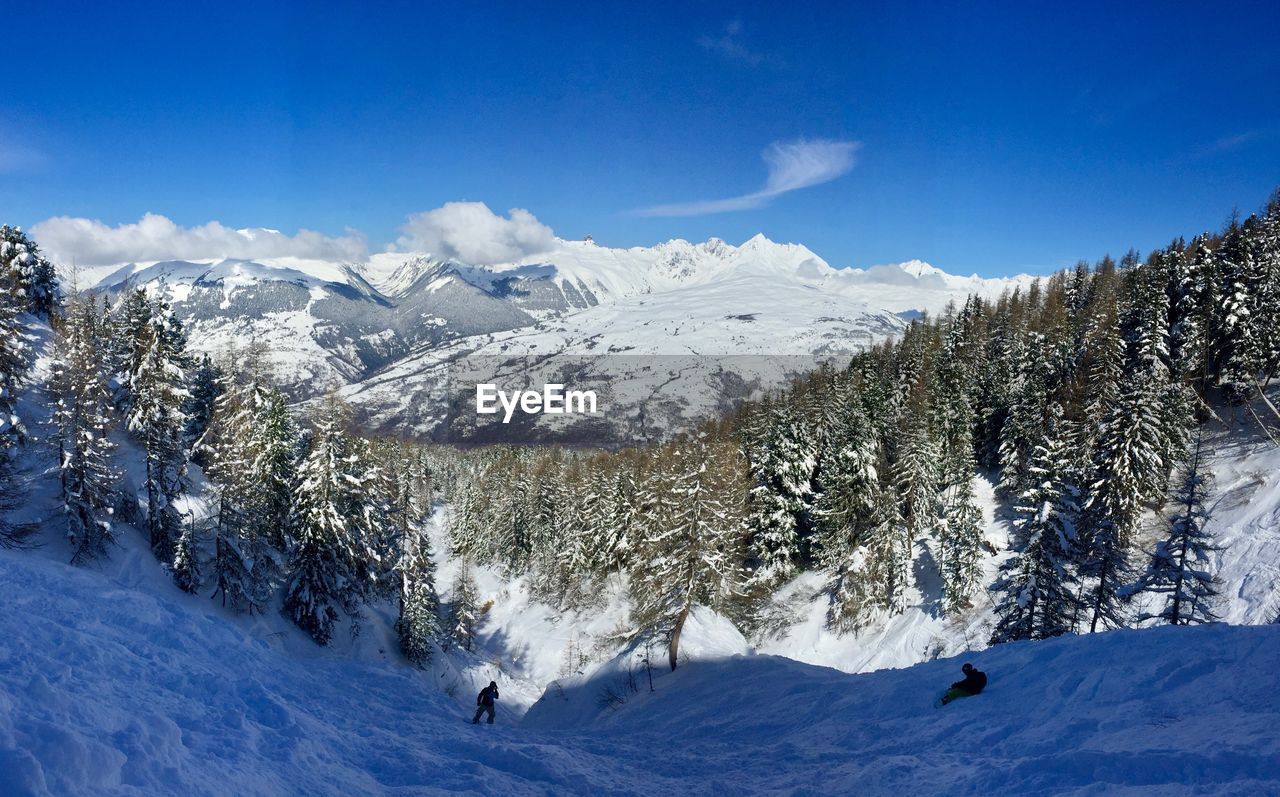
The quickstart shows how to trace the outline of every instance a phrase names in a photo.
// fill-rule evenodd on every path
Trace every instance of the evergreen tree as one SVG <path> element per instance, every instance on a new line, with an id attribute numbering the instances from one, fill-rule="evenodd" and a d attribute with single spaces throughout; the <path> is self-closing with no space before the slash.
<path id="1" fill-rule="evenodd" d="M 449 634 L 454 643 L 465 650 L 470 651 L 474 648 L 478 618 L 478 589 L 472 576 L 470 562 L 464 559 L 452 585 L 449 620 Z"/>
<path id="2" fill-rule="evenodd" d="M 19 493 L 16 483 L 16 451 L 25 439 L 25 431 L 17 412 L 18 393 L 30 367 L 31 353 L 19 315 L 22 309 L 10 275 L 0 268 L 0 547 L 11 547 L 19 544 L 32 530 L 7 523 L 4 514 L 18 505 Z"/>
<path id="3" fill-rule="evenodd" d="M 1132 558 L 1133 541 L 1140 521 L 1143 503 L 1153 499 L 1162 491 L 1165 471 L 1161 452 L 1165 446 L 1159 407 L 1150 394 L 1151 385 L 1136 375 L 1126 379 L 1101 428 L 1094 456 L 1094 471 L 1085 508 L 1086 528 L 1081 540 L 1082 552 L 1081 575 L 1092 581 L 1091 596 L 1088 600 L 1091 633 L 1100 625 L 1116 627 L 1124 625 L 1127 588 L 1135 575 Z"/>
<path id="4" fill-rule="evenodd" d="M 938 487 L 940 479 L 940 452 L 928 429 L 929 416 L 923 400 L 912 402 L 907 411 L 906 426 L 898 446 L 899 455 L 895 468 L 895 481 L 901 501 L 902 513 L 907 525 L 909 547 L 916 540 L 926 535 L 936 526 L 941 514 Z"/>
<path id="5" fill-rule="evenodd" d="M 1256 217 L 1250 217 L 1243 225 L 1233 221 L 1217 251 L 1217 270 L 1222 283 L 1222 334 L 1219 344 L 1219 380 L 1232 400 L 1242 403 L 1252 397 L 1267 356 L 1267 331 L 1261 327 L 1269 312 L 1261 306 L 1267 291 L 1267 265 L 1259 259 L 1260 249 L 1257 240 L 1260 224 Z"/>
<path id="6" fill-rule="evenodd" d="M 221 370 L 214 364 L 208 354 L 204 354 L 201 358 L 189 371 L 189 396 L 183 409 L 187 420 L 184 435 L 187 447 L 193 450 L 193 457 L 202 467 L 206 463 L 200 451 L 199 442 L 206 432 L 212 420 L 216 403 L 224 386 Z"/>
<path id="7" fill-rule="evenodd" d="M 341 608 L 353 616 L 373 590 L 371 575 L 379 565 L 379 557 L 371 544 L 376 532 L 367 495 L 370 488 L 368 465 L 352 452 L 353 444 L 344 431 L 347 410 L 332 396 L 325 401 L 317 417 L 309 450 L 299 467 L 289 525 L 292 545 L 284 606 L 286 613 L 322 646 L 329 642 Z"/>
<path id="8" fill-rule="evenodd" d="M 972 605 L 971 597 L 979 586 L 982 574 L 983 518 L 977 505 L 973 487 L 974 471 L 972 448 L 967 446 L 967 451 L 961 450 L 959 464 L 953 466 L 953 475 L 944 493 L 944 517 L 939 536 L 940 548 L 939 567 L 943 583 L 943 604 L 946 613 L 955 614 Z"/>
<path id="9" fill-rule="evenodd" d="M 885 489 L 880 492 L 876 512 L 876 522 L 866 541 L 866 574 L 874 586 L 872 592 L 875 597 L 875 603 L 890 614 L 900 614 L 905 610 L 908 590 L 912 583 L 911 568 L 912 557 L 910 524 L 902 516 L 892 490 Z"/>
<path id="10" fill-rule="evenodd" d="M 748 521 L 752 531 L 752 549 L 758 562 L 756 579 L 778 583 L 794 576 L 806 556 L 805 538 L 808 532 L 808 510 L 811 504 L 816 460 L 813 443 L 790 408 L 785 404 L 777 404 L 768 415 L 760 444 L 748 448 L 755 483 L 750 493 Z"/>
<path id="11" fill-rule="evenodd" d="M 112 423 L 110 395 L 102 368 L 99 325 L 93 300 L 73 296 L 66 319 L 56 325 L 54 359 L 51 367 L 50 392 L 55 401 L 53 416 L 53 437 L 58 449 L 61 498 L 68 525 L 67 533 L 73 552 L 72 562 L 78 562 L 104 554 L 107 544 L 114 541 L 111 506 L 118 475 L 110 462 L 115 445 L 108 436 Z"/>
<path id="12" fill-rule="evenodd" d="M 147 531 L 152 551 L 161 562 L 173 565 L 176 541 L 183 531 L 182 516 L 175 503 L 185 491 L 187 454 L 182 435 L 188 420 L 183 408 L 189 396 L 185 386 L 187 359 L 185 352 L 185 337 L 180 324 L 164 303 L 155 303 L 147 323 L 134 340 L 135 352 L 132 369 L 128 374 L 129 408 L 125 419 L 127 428 L 143 445 L 146 465 L 145 486 L 147 497 Z"/>
<path id="13" fill-rule="evenodd" d="M 1168 535 L 1157 543 L 1147 570 L 1139 584 L 1140 589 L 1163 596 L 1163 605 L 1157 614 L 1145 616 L 1141 619 L 1156 619 L 1175 625 L 1213 622 L 1218 619 L 1213 607 L 1220 593 L 1221 581 L 1210 572 L 1213 554 L 1222 550 L 1206 527 L 1209 516 L 1205 503 L 1208 487 L 1208 477 L 1203 468 L 1201 439 L 1197 437 L 1196 444 L 1175 497 L 1176 513 L 1170 519 Z"/>
<path id="14" fill-rule="evenodd" d="M 721 610 L 741 594 L 743 517 L 731 502 L 733 478 L 739 477 L 735 451 L 722 444 L 718 449 L 700 437 L 678 443 L 674 453 L 677 468 L 669 494 L 676 503 L 664 525 L 650 530 L 653 535 L 644 541 L 643 566 L 632 572 L 633 618 L 643 635 L 661 637 L 667 645 L 670 668 L 677 668 L 681 632 L 695 604 Z"/>
<path id="15" fill-rule="evenodd" d="M 633 553 L 637 510 L 636 500 L 637 486 L 635 474 L 629 462 L 624 462 L 615 468 L 611 478 L 610 493 L 604 525 L 604 557 L 607 569 L 612 572 L 623 572 L 630 567 Z"/>
<path id="16" fill-rule="evenodd" d="M 6 225 L 0 227 L 0 280 L 10 292 L 18 312 L 29 312 L 38 316 L 48 317 L 60 306 L 61 296 L 55 269 L 52 263 L 41 255 L 38 246 L 19 228 Z"/>
<path id="17" fill-rule="evenodd" d="M 1008 496 L 1019 496 L 1030 484 L 1030 461 L 1035 448 L 1044 442 L 1046 408 L 1050 399 L 1050 365 L 1047 355 L 1047 342 L 1044 336 L 1036 334 L 1027 347 L 1011 392 L 1007 419 L 1002 426 L 1000 448 L 1001 479 L 999 486 L 1002 493 Z"/>
<path id="18" fill-rule="evenodd" d="M 280 393 L 257 382 L 252 368 L 240 385 L 232 375 L 223 376 L 209 426 L 202 438 L 216 506 L 213 520 L 215 597 L 221 596 L 223 604 L 250 613 L 263 610 L 281 578 L 285 530 L 289 519 L 297 433 Z"/>
<path id="19" fill-rule="evenodd" d="M 438 600 L 435 584 L 435 566 L 431 557 L 430 544 L 425 532 L 417 527 L 408 530 L 402 538 L 403 550 L 398 565 L 400 580 L 399 613 L 396 628 L 401 648 L 407 659 L 419 666 L 425 666 L 430 660 L 434 644 L 442 634 Z"/>
<path id="20" fill-rule="evenodd" d="M 824 461 L 819 480 L 820 492 L 816 503 L 817 559 L 827 567 L 841 567 L 857 546 L 862 544 L 876 523 L 877 497 L 882 489 L 877 468 L 878 442 L 859 407 L 853 401 L 842 404 L 834 420 L 831 449 Z"/>
<path id="21" fill-rule="evenodd" d="M 1022 551 L 1008 563 L 998 587 L 1001 597 L 996 610 L 999 619 L 991 640 L 992 644 L 1021 639 L 1044 639 L 1072 631 L 1077 599 L 1072 589 L 1075 579 L 1071 564 L 1075 557 L 1077 504 L 1078 491 L 1072 476 L 1071 457 L 1065 446 L 1069 436 L 1061 420 L 1061 408 L 1054 404 L 1049 409 L 1051 427 L 1045 443 L 1037 447 L 1030 466 L 1031 486 L 1021 497 L 1016 508 L 1015 528 L 1021 541 Z"/>
<path id="22" fill-rule="evenodd" d="M 194 593 L 198 591 L 201 582 L 202 570 L 199 556 L 197 531 L 194 518 L 188 518 L 187 522 L 183 523 L 174 542 L 174 552 L 172 564 L 172 574 L 176 585 L 185 592 Z"/>

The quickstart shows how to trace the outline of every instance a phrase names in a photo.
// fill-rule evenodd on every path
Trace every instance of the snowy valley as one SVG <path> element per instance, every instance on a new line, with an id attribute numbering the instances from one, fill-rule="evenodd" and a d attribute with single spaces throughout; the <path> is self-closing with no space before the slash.
<path id="1" fill-rule="evenodd" d="M 1041 793 L 1263 794 L 1280 792 L 1280 704 L 1269 695 L 1280 656 L 1280 394 L 1269 375 L 1280 353 L 1272 326 L 1237 324 L 1279 311 L 1261 294 L 1217 303 L 1214 285 L 1243 273 L 1262 286 L 1279 277 L 1280 204 L 1221 235 L 1028 283 L 960 281 L 919 264 L 862 272 L 834 271 L 799 246 L 674 243 L 628 253 L 563 243 L 562 262 L 482 268 L 383 255 L 358 268 L 234 261 L 126 266 L 89 293 L 61 295 L 50 265 L 20 232 L 5 227 L 3 399 L 0 632 L 13 641 L 0 656 L 0 794 L 380 794 Z M 795 356 L 794 372 L 758 370 L 737 403 L 722 405 L 699 373 L 672 387 L 687 435 L 660 431 L 635 448 L 421 444 L 440 405 L 439 368 L 490 360 L 536 379 L 545 356 L 594 358 L 683 356 L 715 372 L 719 357 Z M 938 708 L 937 699 L 968 661 L 991 678 L 981 696 Z M 478 689 L 493 681 L 500 693 L 494 727 L 471 723 Z M 598 377 L 670 381 L 651 364 Z M 196 359 L 235 346 L 240 359 Z"/>

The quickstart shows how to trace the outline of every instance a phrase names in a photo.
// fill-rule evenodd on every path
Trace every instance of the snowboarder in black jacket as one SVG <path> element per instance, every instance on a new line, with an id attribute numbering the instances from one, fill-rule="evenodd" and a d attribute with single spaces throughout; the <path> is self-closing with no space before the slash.
<path id="1" fill-rule="evenodd" d="M 971 663 L 965 663 L 962 668 L 965 675 L 963 680 L 953 683 L 950 690 L 943 697 L 941 702 L 945 704 L 957 698 L 977 695 L 984 689 L 987 683 L 987 678 L 984 672 L 977 670 Z"/>
<path id="2" fill-rule="evenodd" d="M 488 687 L 481 690 L 477 697 L 477 704 L 478 708 L 473 719 L 473 724 L 478 724 L 481 716 L 486 712 L 488 713 L 487 724 L 493 724 L 495 716 L 495 702 L 499 696 L 498 686 L 492 680 Z"/>

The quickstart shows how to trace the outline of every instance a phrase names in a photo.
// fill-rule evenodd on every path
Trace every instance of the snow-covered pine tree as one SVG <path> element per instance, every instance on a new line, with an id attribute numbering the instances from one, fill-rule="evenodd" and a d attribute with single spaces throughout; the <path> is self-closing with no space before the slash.
<path id="1" fill-rule="evenodd" d="M 216 507 L 212 523 L 215 545 L 213 573 L 216 584 L 214 597 L 221 596 L 223 603 L 245 612 L 263 611 L 283 572 L 282 554 L 291 503 L 297 430 L 287 411 L 284 398 L 276 389 L 260 384 L 258 371 L 250 366 L 239 378 L 229 371 L 222 379 L 209 427 L 201 438 Z"/>
<path id="2" fill-rule="evenodd" d="M 156 308 L 156 303 L 152 301 L 145 288 L 126 286 L 119 295 L 106 320 L 105 327 L 109 334 L 104 351 L 107 373 L 113 383 L 114 397 L 117 408 L 127 415 L 131 408 L 132 397 L 129 388 L 132 376 L 141 366 L 141 360 L 149 348 L 142 342 L 152 328 L 152 316 Z"/>
<path id="3" fill-rule="evenodd" d="M 829 599 L 826 621 L 827 626 L 838 633 L 854 631 L 865 625 L 877 608 L 896 615 L 905 609 L 906 591 L 910 584 L 910 568 L 911 560 L 907 525 L 899 510 L 899 504 L 893 488 L 873 480 L 866 482 L 872 514 L 858 544 L 846 553 L 844 559 L 833 567 L 834 577 L 826 589 Z"/>
<path id="4" fill-rule="evenodd" d="M 249 399 L 250 387 L 236 384 L 231 374 L 223 377 L 225 384 L 214 404 L 209 425 L 202 437 L 201 451 L 210 485 L 214 509 L 210 522 L 214 543 L 214 554 L 211 574 L 215 584 L 213 597 L 221 597 L 223 605 L 251 613 L 262 608 L 268 586 L 255 577 L 255 567 L 265 563 L 257 550 L 260 544 L 256 513 L 257 485 L 251 467 L 250 433 L 253 421 Z"/>
<path id="5" fill-rule="evenodd" d="M 911 567 L 912 558 L 911 543 L 911 531 L 908 523 L 899 510 L 899 504 L 892 489 L 887 488 L 880 491 L 877 497 L 876 520 L 866 540 L 866 575 L 870 582 L 871 593 L 879 606 L 890 614 L 901 614 L 906 608 L 907 591 L 912 582 Z"/>
<path id="6" fill-rule="evenodd" d="M 973 485 L 976 467 L 972 447 L 965 438 L 956 449 L 954 457 L 947 467 L 949 474 L 943 500 L 944 515 L 939 534 L 940 555 L 938 564 L 943 583 L 943 606 L 947 613 L 954 614 L 972 605 L 971 597 L 980 585 L 982 574 L 983 518 L 976 502 Z"/>
<path id="7" fill-rule="evenodd" d="M 425 448 L 419 446 L 413 450 L 413 475 L 412 488 L 414 500 L 425 516 L 429 516 L 433 512 L 436 499 L 436 484 L 437 474 L 431 458 Z"/>
<path id="8" fill-rule="evenodd" d="M 1177 381 L 1196 383 L 1203 391 L 1209 355 L 1208 346 L 1213 324 L 1212 313 L 1218 302 L 1217 288 L 1219 283 L 1214 272 L 1214 256 L 1206 236 L 1198 236 L 1178 257 L 1170 262 L 1169 359 Z"/>
<path id="9" fill-rule="evenodd" d="M 1049 400 L 1051 367 L 1047 355 L 1048 342 L 1044 336 L 1037 333 L 1032 335 L 1023 353 L 1016 380 L 1010 390 L 1008 415 L 1001 428 L 1000 439 L 1000 464 L 1002 469 L 999 489 L 1006 496 L 1018 496 L 1030 485 L 1030 460 L 1036 447 L 1044 442 L 1046 406 Z"/>
<path id="10" fill-rule="evenodd" d="M 1072 470 L 1072 457 L 1066 446 L 1071 435 L 1062 418 L 1062 408 L 1054 402 L 1049 406 L 1050 427 L 1045 442 L 1036 448 L 1029 469 L 1032 485 L 1018 498 L 1015 526 L 1022 550 L 1007 563 L 997 588 L 1001 596 L 996 609 L 998 621 L 991 640 L 992 644 L 1023 639 L 1044 639 L 1071 631 L 1076 612 L 1075 576 L 1072 565 L 1075 555 L 1078 490 Z"/>
<path id="11" fill-rule="evenodd" d="M 448 629 L 449 638 L 462 649 L 469 651 L 473 650 L 476 635 L 478 619 L 478 590 L 472 573 L 470 560 L 464 559 L 455 577 L 451 590 Z"/>
<path id="12" fill-rule="evenodd" d="M 442 630 L 439 602 L 435 584 L 435 567 L 432 557 L 429 540 L 425 530 L 415 523 L 405 530 L 402 540 L 403 549 L 397 568 L 400 578 L 399 611 L 396 628 L 402 651 L 409 660 L 420 667 L 430 663 L 433 646 L 441 638 Z"/>
<path id="13" fill-rule="evenodd" d="M 207 430 L 213 416 L 215 404 L 224 386 L 221 370 L 213 362 L 207 352 L 190 368 L 188 374 L 189 396 L 183 409 L 187 419 L 184 435 L 186 446 L 193 451 L 192 457 L 198 464 L 205 465 L 199 442 Z"/>
<path id="14" fill-rule="evenodd" d="M 845 562 L 855 548 L 863 542 L 875 522 L 876 497 L 881 489 L 877 465 L 879 442 L 856 401 L 842 401 L 833 415 L 829 446 L 819 476 L 819 491 L 814 512 L 817 530 L 815 549 L 817 561 L 828 567 L 839 567 Z"/>
<path id="15" fill-rule="evenodd" d="M 754 485 L 750 491 L 748 520 L 751 531 L 753 555 L 757 562 L 756 579 L 776 584 L 793 577 L 806 558 L 808 517 L 813 495 L 813 481 L 816 465 L 816 452 L 813 442 L 786 401 L 775 404 L 767 417 L 759 444 L 747 448 Z"/>
<path id="16" fill-rule="evenodd" d="M 160 561 L 173 567 L 176 540 L 183 532 L 183 519 L 176 502 L 186 489 L 187 451 L 183 436 L 187 421 L 184 406 L 190 395 L 185 384 L 188 359 L 185 350 L 185 335 L 180 324 L 164 301 L 155 301 L 148 322 L 134 339 L 135 353 L 128 376 L 129 410 L 125 417 L 126 428 L 142 443 L 145 454 L 145 486 L 147 497 L 147 532 L 152 551 Z M 186 583 L 191 583 L 191 574 L 180 574 L 175 570 L 175 578 Z"/>
<path id="17" fill-rule="evenodd" d="M 939 358 L 934 414 L 940 445 L 938 469 L 942 513 L 937 525 L 939 549 L 938 565 L 943 584 L 943 604 L 945 612 L 954 613 L 971 606 L 970 597 L 980 584 L 983 537 L 982 516 L 975 499 L 973 484 L 976 474 L 974 435 L 975 404 L 979 390 L 978 356 L 981 350 L 977 328 L 981 321 L 981 303 L 972 296 L 948 329 Z"/>
<path id="18" fill-rule="evenodd" d="M 61 304 L 61 295 L 54 265 L 40 254 L 39 248 L 20 228 L 5 225 L 0 227 L 0 277 L 11 294 L 19 312 L 29 312 L 37 316 L 48 317 Z"/>
<path id="19" fill-rule="evenodd" d="M 1185 440 L 1185 425 L 1189 419 L 1181 385 L 1171 381 L 1166 363 L 1165 332 L 1163 325 L 1165 293 L 1146 283 L 1141 272 L 1125 274 L 1130 286 L 1120 328 L 1125 347 L 1124 364 L 1110 407 L 1103 408 L 1093 454 L 1093 473 L 1089 483 L 1080 542 L 1082 553 L 1080 575 L 1088 580 L 1089 592 L 1086 603 L 1090 616 L 1090 630 L 1124 625 L 1126 596 L 1134 579 L 1133 546 L 1143 506 L 1162 497 L 1173 458 Z"/>
<path id="20" fill-rule="evenodd" d="M 363 482 L 362 502 L 350 511 L 361 514 L 367 527 L 367 546 L 373 556 L 364 563 L 361 575 L 369 586 L 362 600 L 388 600 L 398 593 L 400 579 L 396 568 L 403 549 L 401 538 L 411 523 L 415 523 L 422 517 L 410 497 L 408 467 L 401 459 L 399 447 L 393 441 L 375 441 L 357 437 L 352 440 L 352 465 L 349 478 Z"/>
<path id="21" fill-rule="evenodd" d="M 284 551 L 287 547 L 286 535 L 292 505 L 298 458 L 299 430 L 288 408 L 288 400 L 280 390 L 256 379 L 252 396 L 252 423 L 250 427 L 249 443 L 252 454 L 251 471 L 257 484 L 257 514 L 262 526 L 261 534 L 275 551 Z"/>
<path id="22" fill-rule="evenodd" d="M 557 518 L 562 505 L 555 481 L 548 478 L 535 480 L 528 465 L 512 452 L 505 452 L 503 459 L 486 469 L 484 478 L 503 479 L 502 488 L 485 496 L 485 501 L 475 504 L 487 513 L 486 525 L 480 532 L 489 539 L 487 549 L 491 561 L 500 565 L 511 575 L 523 573 L 535 559 L 543 554 L 559 527 Z M 547 463 L 546 470 L 554 467 Z"/>
<path id="23" fill-rule="evenodd" d="M 74 295 L 70 300 L 66 316 L 55 324 L 55 346 L 50 378 L 50 393 L 55 402 L 53 414 L 53 439 L 57 446 L 62 504 L 68 522 L 67 533 L 73 552 L 72 563 L 100 556 L 115 538 L 111 519 L 114 488 L 119 476 L 110 462 L 115 445 L 107 435 L 113 423 L 111 397 L 103 371 L 95 304 L 92 299 Z"/>
<path id="24" fill-rule="evenodd" d="M 31 362 L 31 350 L 25 339 L 25 331 L 19 317 L 23 309 L 11 273 L 0 268 L 0 547 L 11 547 L 19 544 L 32 530 L 7 523 L 4 513 L 17 506 L 18 498 L 15 458 L 16 448 L 25 440 L 25 432 L 17 413 L 18 392 L 26 378 Z"/>
<path id="25" fill-rule="evenodd" d="M 1264 387 L 1280 372 L 1280 188 L 1270 198 L 1264 214 L 1260 217 L 1257 232 L 1254 239 L 1254 258 L 1258 265 L 1258 273 L 1261 283 L 1258 287 L 1255 314 L 1259 336 L 1258 346 L 1261 366 L 1260 381 Z"/>
<path id="26" fill-rule="evenodd" d="M 1266 267 L 1258 258 L 1259 248 L 1255 240 L 1260 232 L 1258 218 L 1251 217 L 1241 224 L 1233 220 L 1216 251 L 1216 270 L 1221 281 L 1222 296 L 1219 347 L 1219 381 L 1232 401 L 1243 402 L 1252 398 L 1266 357 L 1265 331 L 1260 326 L 1264 312 L 1259 312 L 1266 282 Z"/>
<path id="27" fill-rule="evenodd" d="M 1155 619 L 1174 625 L 1183 625 L 1216 621 L 1215 604 L 1220 594 L 1221 582 L 1211 571 L 1213 554 L 1222 550 L 1206 527 L 1209 517 L 1205 504 L 1210 480 L 1204 466 L 1202 436 L 1198 434 L 1193 450 L 1174 498 L 1177 511 L 1170 519 L 1167 537 L 1157 542 L 1146 572 L 1139 582 L 1139 589 L 1163 596 L 1163 605 L 1156 614 L 1146 614 L 1140 620 Z"/>
<path id="28" fill-rule="evenodd" d="M 670 491 L 673 506 L 667 524 L 649 529 L 638 561 L 645 563 L 632 572 L 633 620 L 642 636 L 661 638 L 667 646 L 670 667 L 674 670 L 678 663 L 680 635 L 694 605 L 704 605 L 714 610 L 723 610 L 741 594 L 744 528 L 742 513 L 733 497 L 735 480 L 744 476 L 736 447 L 696 437 L 675 442 L 670 450 L 676 468 Z"/>
<path id="29" fill-rule="evenodd" d="M 183 592 L 196 593 L 200 587 L 202 576 L 202 565 L 200 558 L 198 530 L 194 518 L 188 515 L 178 531 L 173 542 L 173 559 L 171 567 L 175 583 Z"/>
<path id="30" fill-rule="evenodd" d="M 604 524 L 604 548 L 603 553 L 606 571 L 621 572 L 629 568 L 632 560 L 637 512 L 637 484 L 633 461 L 629 458 L 616 464 L 610 477 L 607 513 Z"/>
<path id="31" fill-rule="evenodd" d="M 894 470 L 894 480 L 901 502 L 902 512 L 907 528 L 909 546 L 935 528 L 941 516 L 942 509 L 939 492 L 940 472 L 940 449 L 930 430 L 930 414 L 925 399 L 913 399 L 908 403 L 904 418 L 904 428 L 899 438 L 898 457 Z"/>
<path id="32" fill-rule="evenodd" d="M 585 461 L 579 460 L 569 472 L 569 495 L 570 511 L 564 527 L 565 537 L 560 549 L 560 567 L 565 579 L 563 586 L 564 601 L 567 605 L 580 607 L 588 605 L 600 596 L 599 587 L 608 571 L 606 548 L 608 541 L 605 525 L 608 515 L 608 476 L 600 457 Z"/>
<path id="33" fill-rule="evenodd" d="M 449 549 L 454 556 L 484 561 L 488 555 L 489 541 L 486 537 L 480 514 L 481 498 L 479 494 L 483 487 L 480 479 L 469 474 L 461 478 L 453 494 L 449 513 L 448 532 Z"/>
<path id="34" fill-rule="evenodd" d="M 373 589 L 371 576 L 380 563 L 372 542 L 376 532 L 372 523 L 372 507 L 367 498 L 369 474 L 344 430 L 348 411 L 335 396 L 328 396 L 318 411 L 309 450 L 299 466 L 289 527 L 292 544 L 284 605 L 287 615 L 322 646 L 329 642 L 341 608 L 354 615 Z"/>

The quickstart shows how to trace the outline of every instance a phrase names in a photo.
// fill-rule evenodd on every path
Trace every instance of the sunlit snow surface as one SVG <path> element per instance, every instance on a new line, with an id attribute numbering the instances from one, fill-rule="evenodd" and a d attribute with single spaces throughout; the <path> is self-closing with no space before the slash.
<path id="1" fill-rule="evenodd" d="M 985 694 L 935 710 L 935 696 L 958 676 L 958 658 L 857 676 L 771 656 L 717 657 L 709 650 L 672 674 L 658 673 L 653 693 L 646 682 L 622 707 L 557 721 L 574 699 L 598 706 L 598 683 L 569 684 L 566 698 L 547 698 L 522 720 L 503 710 L 495 727 L 468 724 L 470 685 L 458 702 L 439 689 L 437 672 L 418 672 L 395 660 L 290 653 L 223 617 L 204 598 L 180 598 L 30 555 L 0 552 L 0 632 L 0 792 L 7 795 L 252 794 L 718 794 L 783 793 L 934 794 L 1126 793 L 1257 795 L 1280 791 L 1280 704 L 1273 693 L 1280 660 L 1280 626 L 1137 630 L 1004 646 L 967 657 L 991 676 Z"/>

